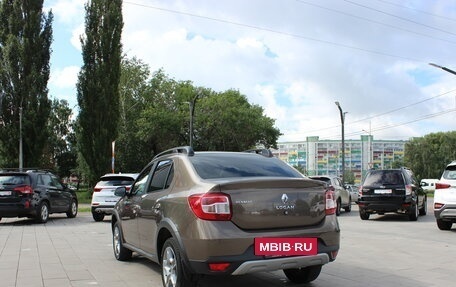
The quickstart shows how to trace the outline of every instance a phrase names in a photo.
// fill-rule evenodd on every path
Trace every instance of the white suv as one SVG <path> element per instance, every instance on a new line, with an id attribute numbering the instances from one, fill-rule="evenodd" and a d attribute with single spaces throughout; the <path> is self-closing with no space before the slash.
<path id="1" fill-rule="evenodd" d="M 434 214 L 436 218 L 437 225 L 440 230 L 450 230 L 453 223 L 456 223 L 456 161 L 453 161 L 446 167 L 440 180 L 440 181 L 436 183 L 434 198 Z"/>
<path id="2" fill-rule="evenodd" d="M 120 186 L 126 186 L 128 191 L 136 178 L 138 174 L 126 173 L 124 174 L 107 174 L 101 177 L 99 181 L 94 188 L 91 204 L 91 210 L 93 217 L 94 221 L 102 221 L 106 215 L 112 214 L 113 207 L 116 204 L 120 197 L 114 195 L 115 189 Z"/>

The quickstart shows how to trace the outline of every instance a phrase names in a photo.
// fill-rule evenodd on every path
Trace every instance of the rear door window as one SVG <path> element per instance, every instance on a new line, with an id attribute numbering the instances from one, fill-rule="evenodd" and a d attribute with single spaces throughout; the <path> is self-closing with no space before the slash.
<path id="1" fill-rule="evenodd" d="M 172 160 L 166 160 L 158 163 L 152 177 L 150 186 L 148 191 L 150 192 L 158 190 L 160 190 L 168 188 L 171 182 L 173 174 L 172 169 L 173 165 L 172 164 Z"/>

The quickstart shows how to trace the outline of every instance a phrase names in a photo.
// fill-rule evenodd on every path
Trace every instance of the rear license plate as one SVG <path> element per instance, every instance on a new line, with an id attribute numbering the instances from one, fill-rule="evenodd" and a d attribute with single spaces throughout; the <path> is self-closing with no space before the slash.
<path id="1" fill-rule="evenodd" d="M 278 256 L 315 255 L 318 253 L 318 249 L 317 238 L 255 238 L 254 245 L 255 243 L 255 255 L 260 256 Z"/>
<path id="2" fill-rule="evenodd" d="M 10 196 L 12 194 L 11 191 L 0 191 L 0 196 Z"/>
<path id="3" fill-rule="evenodd" d="M 375 192 L 373 193 L 378 194 L 391 194 L 392 192 L 392 190 L 390 189 L 378 189 L 373 191 Z"/>

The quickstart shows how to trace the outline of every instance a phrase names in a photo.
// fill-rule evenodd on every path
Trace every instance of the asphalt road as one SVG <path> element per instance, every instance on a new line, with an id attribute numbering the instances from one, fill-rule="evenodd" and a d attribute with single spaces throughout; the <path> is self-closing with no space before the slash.
<path id="1" fill-rule="evenodd" d="M 106 217 L 104 222 L 94 222 L 90 213 L 80 213 L 76 219 L 69 219 L 62 215 L 52 215 L 47 224 L 36 224 L 27 219 L 3 219 L 0 223 L 0 286 L 9 287 L 43 286 L 47 287 L 78 286 L 136 286 L 162 286 L 159 266 L 141 257 L 135 257 L 129 262 L 116 261 L 112 252 L 110 217 Z M 456 226 L 450 231 L 440 231 L 436 226 L 430 201 L 427 216 L 420 216 L 417 222 L 411 222 L 405 217 L 398 215 L 372 216 L 368 221 L 361 221 L 356 205 L 350 213 L 342 213 L 339 219 L 342 231 L 341 236 L 341 249 L 336 261 L 323 267 L 320 277 L 308 286 L 316 287 L 361 286 L 399 286 L 404 287 L 455 286 L 456 278 L 454 261 L 456 257 Z M 300 286 L 289 282 L 281 271 L 238 276 L 205 278 L 199 283 L 200 287 L 219 286 L 260 286 L 265 287 L 288 286 Z"/>

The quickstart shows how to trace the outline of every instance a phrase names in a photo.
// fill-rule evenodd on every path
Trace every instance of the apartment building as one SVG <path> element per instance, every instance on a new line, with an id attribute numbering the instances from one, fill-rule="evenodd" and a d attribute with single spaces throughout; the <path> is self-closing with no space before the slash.
<path id="1" fill-rule="evenodd" d="M 299 166 L 303 168 L 307 175 L 322 175 L 326 174 L 333 175 L 341 175 L 342 159 L 341 155 L 342 147 L 341 140 L 320 140 L 317 135 L 312 137 L 307 137 L 306 141 L 298 142 L 290 142 L 278 143 L 278 150 L 271 150 L 275 156 L 285 161 L 294 166 Z M 359 183 L 367 170 L 371 168 L 392 168 L 395 161 L 402 161 L 404 154 L 404 148 L 407 141 L 397 140 L 374 140 L 373 135 L 361 135 L 359 140 L 353 139 L 345 139 L 345 170 L 353 172 L 355 179 L 355 183 Z"/>

